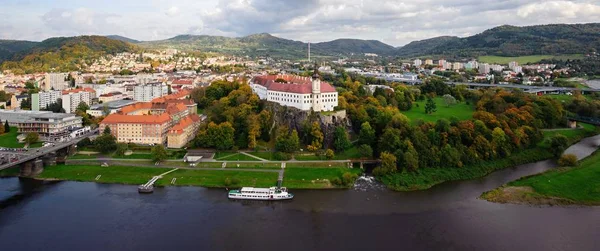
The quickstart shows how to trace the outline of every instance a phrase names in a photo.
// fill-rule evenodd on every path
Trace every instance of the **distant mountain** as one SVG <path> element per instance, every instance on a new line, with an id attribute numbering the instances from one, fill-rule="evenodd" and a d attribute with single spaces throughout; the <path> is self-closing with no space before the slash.
<path id="1" fill-rule="evenodd" d="M 125 37 L 118 35 L 108 35 L 107 38 L 120 41 L 131 43 L 138 43 L 141 41 L 133 39 Z"/>
<path id="2" fill-rule="evenodd" d="M 261 33 L 244 37 L 236 38 L 218 36 L 198 35 L 181 35 L 165 40 L 144 42 L 138 43 L 141 47 L 150 49 L 167 48 L 174 48 L 184 50 L 198 50 L 206 52 L 210 52 L 225 53 L 237 55 L 260 56 L 268 56 L 284 58 L 295 59 L 306 57 L 308 45 L 307 43 L 280 38 L 267 33 Z M 340 39 L 329 42 L 315 43 L 311 44 L 311 54 L 316 57 L 323 56 L 335 57 L 368 53 L 373 53 L 385 55 L 393 55 L 396 48 L 378 41 L 370 40 L 346 39 Z"/>
<path id="3" fill-rule="evenodd" d="M 88 64 L 98 57 L 108 54 L 114 54 L 122 52 L 129 52 L 136 51 L 138 47 L 122 41 L 115 40 L 102 36 L 80 36 L 76 37 L 59 37 L 47 39 L 41 42 L 28 42 L 34 44 L 25 44 L 30 47 L 11 54 L 10 61 L 4 61 L 0 67 L 3 70 L 11 69 L 18 73 L 45 72 L 50 71 L 69 71 L 80 70 L 81 65 L 85 63 Z"/>
<path id="4" fill-rule="evenodd" d="M 430 55 L 439 55 L 453 57 L 474 57 L 484 55 L 511 56 L 517 56 L 547 54 L 581 54 L 600 49 L 600 23 L 592 23 L 588 24 L 560 24 L 542 25 L 519 27 L 506 25 L 493 28 L 476 35 L 464 38 L 448 37 L 443 37 L 413 42 L 397 50 L 397 55 L 403 57 L 410 57 Z"/>
<path id="5" fill-rule="evenodd" d="M 10 40 L 0 40 L 0 62 L 10 59 L 16 54 L 29 50 L 34 47 L 37 43 L 37 42 L 26 41 Z"/>

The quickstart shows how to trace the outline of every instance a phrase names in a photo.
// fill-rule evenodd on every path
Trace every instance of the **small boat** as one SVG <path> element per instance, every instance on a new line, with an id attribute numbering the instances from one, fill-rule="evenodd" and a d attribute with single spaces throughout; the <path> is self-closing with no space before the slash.
<path id="1" fill-rule="evenodd" d="M 238 190 L 230 190 L 228 194 L 228 198 L 232 199 L 253 200 L 286 200 L 291 199 L 295 196 L 292 194 L 287 192 L 287 189 L 284 187 L 257 188 L 249 187 L 244 187 Z"/>
<path id="2" fill-rule="evenodd" d="M 138 192 L 141 193 L 152 193 L 153 191 L 153 185 L 148 185 L 150 186 L 145 185 L 142 185 L 138 186 Z"/>

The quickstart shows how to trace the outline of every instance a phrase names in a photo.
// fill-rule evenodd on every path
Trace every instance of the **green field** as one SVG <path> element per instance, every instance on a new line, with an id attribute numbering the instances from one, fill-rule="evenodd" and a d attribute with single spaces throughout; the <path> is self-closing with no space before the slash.
<path id="1" fill-rule="evenodd" d="M 168 168 L 154 168 L 132 167 L 118 166 L 102 167 L 98 165 L 57 165 L 45 167 L 43 172 L 37 177 L 44 179 L 52 179 L 78 181 L 87 181 L 105 183 L 133 184 L 137 185 L 145 183 L 154 176 L 172 170 Z M 100 179 L 95 180 L 98 175 L 101 175 Z"/>
<path id="2" fill-rule="evenodd" d="M 181 169 L 167 175 L 157 182 L 157 185 L 162 186 L 170 185 L 173 178 L 177 178 L 174 185 L 183 186 L 192 186 L 215 187 L 225 187 L 225 179 L 228 178 L 232 180 L 238 180 L 239 183 L 230 185 L 233 187 L 251 186 L 258 187 L 265 187 L 276 186 L 278 174 L 275 172 L 250 172 L 226 170 L 195 170 Z"/>
<path id="3" fill-rule="evenodd" d="M 519 63 L 520 65 L 524 65 L 528 63 L 536 63 L 544 59 L 557 59 L 561 60 L 572 59 L 582 59 L 584 55 L 580 54 L 571 54 L 569 55 L 535 55 L 527 56 L 513 57 L 491 56 L 480 56 L 478 59 L 479 62 L 486 63 L 504 64 L 505 65 L 510 62 L 515 61 Z"/>
<path id="4" fill-rule="evenodd" d="M 556 197 L 569 200 L 569 202 L 581 204 L 600 205 L 600 151 L 596 153 L 580 162 L 579 167 L 555 169 L 541 174 L 528 177 L 509 183 L 508 186 L 521 187 L 531 187 L 535 192 L 529 196 L 552 198 Z"/>
<path id="5" fill-rule="evenodd" d="M 474 109 L 472 105 L 468 105 L 464 102 L 448 107 L 446 105 L 442 97 L 435 97 L 434 100 L 437 107 L 437 111 L 431 114 L 425 114 L 425 108 L 426 100 L 414 102 L 411 110 L 401 112 L 405 115 L 410 119 L 412 123 L 416 123 L 420 119 L 426 122 L 435 122 L 439 119 L 449 119 L 455 117 L 461 120 L 467 120 L 471 119 Z"/>
<path id="6" fill-rule="evenodd" d="M 238 169 L 274 169 L 276 170 L 281 169 L 281 163 L 279 162 L 266 162 L 258 163 L 238 162 L 227 162 L 226 168 Z"/>
<path id="7" fill-rule="evenodd" d="M 260 161 L 260 160 L 249 156 L 241 153 L 236 153 L 234 154 L 230 154 L 223 157 L 218 158 L 214 158 L 217 160 L 222 161 Z"/>
<path id="8" fill-rule="evenodd" d="M 268 160 L 275 160 L 273 156 L 274 154 L 274 152 L 249 152 L 249 154 L 250 154 L 257 157 Z"/>
<path id="9" fill-rule="evenodd" d="M 596 127 L 589 124 L 579 123 L 577 124 L 583 128 L 578 129 L 550 130 L 543 131 L 544 139 L 537 145 L 541 147 L 547 147 L 551 146 L 549 140 L 552 136 L 560 134 L 565 136 L 569 139 L 569 143 L 572 144 L 586 137 L 593 135 L 596 131 Z"/>
<path id="10" fill-rule="evenodd" d="M 361 158 L 360 154 L 358 150 L 358 147 L 354 146 L 352 146 L 352 147 L 345 151 L 340 153 L 335 153 L 333 160 L 340 160 L 357 159 Z M 317 156 L 313 153 L 299 153 L 294 155 L 294 159 L 301 161 L 313 161 L 320 160 L 327 161 L 327 159 L 324 155 L 318 156 Z"/>
<path id="11" fill-rule="evenodd" d="M 335 168 L 286 168 L 283 184 L 285 186 L 288 188 L 308 188 L 317 189 L 328 188 L 332 188 L 335 186 L 330 182 L 335 178 L 341 179 L 343 173 L 348 172 L 359 174 L 363 171 L 361 169 Z"/>
<path id="12" fill-rule="evenodd" d="M 11 128 L 10 132 L 5 133 L 1 135 L 0 136 L 0 147 L 15 148 L 23 148 L 24 144 L 18 142 L 17 137 L 18 135 L 17 128 L 11 127 Z M 42 142 L 38 142 L 31 145 L 30 148 L 38 148 L 42 146 Z"/>

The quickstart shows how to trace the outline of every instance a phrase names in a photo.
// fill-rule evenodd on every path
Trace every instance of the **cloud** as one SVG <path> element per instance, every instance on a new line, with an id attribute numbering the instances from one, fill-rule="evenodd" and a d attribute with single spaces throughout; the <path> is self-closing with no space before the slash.
<path id="1" fill-rule="evenodd" d="M 141 40 L 152 40 L 169 38 L 181 34 L 200 34 L 234 36 L 243 36 L 256 33 L 267 32 L 289 39 L 317 42 L 341 38 L 375 39 L 397 46 L 413 41 L 444 35 L 466 36 L 475 34 L 499 25 L 532 25 L 536 24 L 598 22 L 600 18 L 600 2 L 596 0 L 404 0 L 195 0 L 178 0 L 174 6 L 172 0 L 107 0 L 100 2 L 88 0 L 64 0 L 63 6 L 74 6 L 70 8 L 61 8 L 52 2 L 35 6 L 23 1 L 13 1 L 3 5 L 0 15 L 0 23 L 8 27 L 0 32 L 3 38 L 40 40 L 52 36 L 67 36 L 85 34 L 118 34 Z"/>

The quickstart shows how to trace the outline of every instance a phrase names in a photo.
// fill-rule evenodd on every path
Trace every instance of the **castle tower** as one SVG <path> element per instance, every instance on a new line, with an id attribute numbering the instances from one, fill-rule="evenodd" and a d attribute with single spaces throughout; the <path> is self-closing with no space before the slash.
<path id="1" fill-rule="evenodd" d="M 312 105 L 313 111 L 321 111 L 322 104 L 318 101 L 320 101 L 321 87 L 321 82 L 319 74 L 318 75 L 317 65 L 315 65 L 314 73 L 312 77 Z"/>

